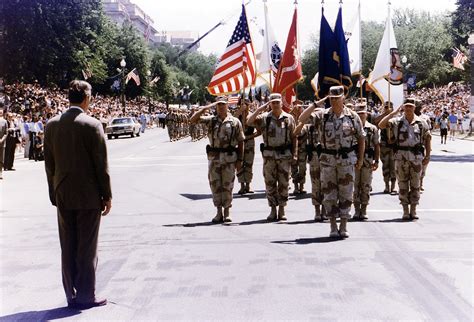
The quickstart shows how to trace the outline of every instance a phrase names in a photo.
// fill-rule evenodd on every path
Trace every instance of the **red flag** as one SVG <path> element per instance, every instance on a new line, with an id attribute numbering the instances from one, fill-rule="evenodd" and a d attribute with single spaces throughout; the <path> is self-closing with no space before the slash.
<path id="1" fill-rule="evenodd" d="M 293 86 L 302 79 L 302 66 L 298 48 L 297 29 L 297 10 L 295 7 L 292 23 L 289 32 L 284 53 L 283 54 L 275 80 L 275 83 L 273 88 L 273 92 L 280 93 L 285 97 L 286 102 L 291 104 L 293 96 L 295 96 Z"/>
<path id="2" fill-rule="evenodd" d="M 282 97 L 283 109 L 285 112 L 289 112 L 291 110 L 292 106 L 291 107 L 292 103 L 296 100 L 296 94 L 292 85 L 291 87 L 286 89 L 283 94 Z"/>

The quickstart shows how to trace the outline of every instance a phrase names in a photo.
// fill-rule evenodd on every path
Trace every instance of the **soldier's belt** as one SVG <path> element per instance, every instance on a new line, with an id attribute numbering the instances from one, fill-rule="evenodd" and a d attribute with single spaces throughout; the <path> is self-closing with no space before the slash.
<path id="1" fill-rule="evenodd" d="M 210 145 L 206 145 L 206 153 L 208 154 L 212 152 L 220 153 L 224 153 L 233 154 L 231 153 L 236 152 L 239 150 L 235 147 L 233 147 L 231 146 L 226 148 L 222 148 L 212 147 Z"/>
<path id="2" fill-rule="evenodd" d="M 422 144 L 418 144 L 412 147 L 396 145 L 394 146 L 394 150 L 397 151 L 409 151 L 415 154 L 416 155 L 420 154 L 424 155 L 425 150 L 423 145 Z"/>
<path id="3" fill-rule="evenodd" d="M 349 148 L 331 149 L 321 148 L 321 153 L 337 156 L 341 156 L 344 159 L 348 158 L 348 154 L 351 152 L 356 150 L 357 146 L 356 145 Z"/>
<path id="4" fill-rule="evenodd" d="M 260 146 L 260 150 L 263 154 L 264 151 L 275 151 L 279 153 L 283 153 L 288 150 L 290 150 L 291 151 L 293 146 L 291 145 L 287 145 L 279 146 L 275 147 L 267 146 L 263 143 L 261 143 Z"/>

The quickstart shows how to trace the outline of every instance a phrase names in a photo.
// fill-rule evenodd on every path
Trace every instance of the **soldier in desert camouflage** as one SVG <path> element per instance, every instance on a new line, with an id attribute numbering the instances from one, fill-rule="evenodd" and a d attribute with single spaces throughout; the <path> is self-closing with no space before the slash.
<path id="1" fill-rule="evenodd" d="M 271 212 L 267 218 L 268 221 L 281 220 L 286 221 L 285 206 L 287 205 L 290 167 L 292 160 L 296 161 L 297 153 L 297 144 L 294 136 L 295 122 L 292 116 L 282 110 L 282 100 L 280 94 L 274 93 L 269 96 L 269 102 L 261 106 L 253 113 L 248 117 L 247 124 L 256 128 L 262 133 L 264 142 L 260 148 L 264 161 L 263 169 L 268 203 L 271 208 Z M 263 113 L 270 105 L 271 111 Z"/>
<path id="2" fill-rule="evenodd" d="M 395 167 L 399 186 L 399 199 L 403 209 L 402 220 L 414 220 L 419 219 L 416 210 L 420 197 L 420 182 L 422 167 L 429 163 L 431 150 L 431 136 L 428 125 L 419 117 L 415 113 L 415 100 L 411 98 L 407 98 L 403 105 L 404 112 L 402 116 L 396 116 L 399 113 L 398 108 L 383 118 L 379 125 L 381 129 L 389 128 L 393 133 L 395 139 L 394 148 Z"/>
<path id="3" fill-rule="evenodd" d="M 208 159 L 208 177 L 213 199 L 213 203 L 217 210 L 217 214 L 212 220 L 213 223 L 217 223 L 224 222 L 228 223 L 232 221 L 230 214 L 230 209 L 232 206 L 232 194 L 235 178 L 235 171 L 241 170 L 244 147 L 244 134 L 240 121 L 228 113 L 227 99 L 224 97 L 219 97 L 216 102 L 199 109 L 190 119 L 191 124 L 201 123 L 207 126 L 208 130 L 208 136 L 210 143 L 206 148 Z M 216 105 L 216 115 L 203 116 L 204 113 Z"/>
<path id="4" fill-rule="evenodd" d="M 355 110 L 361 119 L 365 134 L 365 148 L 364 161 L 361 168 L 355 170 L 354 194 L 353 201 L 355 212 L 353 218 L 355 220 L 368 220 L 367 211 L 367 207 L 369 203 L 371 187 L 372 187 L 372 173 L 377 170 L 380 156 L 380 146 L 378 128 L 366 120 L 368 116 L 366 103 L 360 102 L 355 105 Z"/>
<path id="5" fill-rule="evenodd" d="M 361 120 L 355 112 L 344 106 L 344 86 L 332 86 L 329 91 L 331 108 L 317 111 L 314 116 L 319 127 L 321 145 L 317 152 L 320 156 L 321 176 L 321 186 L 323 197 L 323 204 L 330 219 L 331 226 L 329 237 L 334 238 L 348 238 L 347 223 L 350 216 L 349 212 L 352 204 L 355 173 L 354 166 L 358 169 L 362 168 L 365 145 L 365 140 Z M 313 104 L 301 116 L 304 121 L 313 111 L 317 104 Z M 339 229 L 336 220 L 339 216 L 340 224 Z"/>

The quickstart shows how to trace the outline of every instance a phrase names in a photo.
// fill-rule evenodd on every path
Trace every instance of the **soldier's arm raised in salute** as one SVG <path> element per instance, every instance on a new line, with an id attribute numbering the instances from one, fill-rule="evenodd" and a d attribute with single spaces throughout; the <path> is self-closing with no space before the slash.
<path id="1" fill-rule="evenodd" d="M 254 123 L 257 117 L 268 108 L 269 103 L 267 102 L 259 107 L 256 111 L 249 115 L 247 119 L 247 124 L 251 126 L 254 126 Z"/>
<path id="2" fill-rule="evenodd" d="M 202 115 L 203 114 L 211 108 L 215 106 L 216 105 L 215 101 L 214 103 L 212 103 L 203 107 L 196 112 L 191 118 L 190 121 L 189 119 L 190 124 L 194 124 L 198 123 L 199 120 Z"/>
<path id="3" fill-rule="evenodd" d="M 378 123 L 378 127 L 381 129 L 384 129 L 388 127 L 389 120 L 391 119 L 398 114 L 400 107 L 397 108 L 392 111 L 392 112 L 387 115 Z"/>

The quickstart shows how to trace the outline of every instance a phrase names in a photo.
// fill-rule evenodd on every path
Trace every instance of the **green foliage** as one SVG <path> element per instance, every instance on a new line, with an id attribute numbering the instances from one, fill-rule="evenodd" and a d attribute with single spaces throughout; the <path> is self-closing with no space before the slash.
<path id="1" fill-rule="evenodd" d="M 457 9 L 451 14 L 452 20 L 452 26 L 451 31 L 454 41 L 457 46 L 466 46 L 468 37 L 474 30 L 474 2 L 471 0 L 456 0 Z"/>
<path id="2" fill-rule="evenodd" d="M 127 73 L 136 67 L 140 78 L 140 82 L 145 85 L 147 84 L 147 73 L 150 67 L 149 60 L 150 53 L 145 41 L 138 33 L 130 23 L 124 23 L 118 32 L 115 36 L 115 42 L 120 49 L 121 47 L 121 52 L 126 62 Z M 134 97 L 143 93 L 143 86 L 138 86 L 132 81 L 127 83 L 126 92 L 127 96 L 131 96 Z M 116 57 L 116 61 L 114 67 L 117 68 L 122 57 Z"/>
<path id="3" fill-rule="evenodd" d="M 86 0 L 82 1 L 68 0 L 57 1 L 51 0 L 4 0 L 0 14 L 0 24 L 4 32 L 1 42 L 2 54 L 4 58 L 1 62 L 0 70 L 7 80 L 20 80 L 30 82 L 36 80 L 43 84 L 60 83 L 80 75 L 81 69 L 85 68 L 86 58 L 99 77 L 105 75 L 106 66 L 102 59 L 100 35 L 105 27 L 101 4 L 101 0 Z"/>

